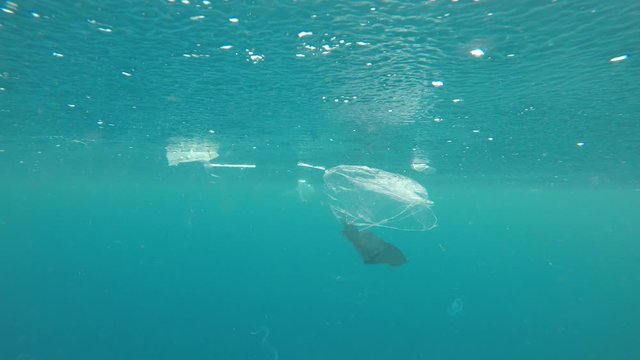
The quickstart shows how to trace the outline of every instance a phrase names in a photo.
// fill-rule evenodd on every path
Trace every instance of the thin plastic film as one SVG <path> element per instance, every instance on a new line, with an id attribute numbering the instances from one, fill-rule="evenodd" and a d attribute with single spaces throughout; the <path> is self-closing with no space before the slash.
<path id="1" fill-rule="evenodd" d="M 210 141 L 180 138 L 181 139 L 174 139 L 166 146 L 166 155 L 169 166 L 175 166 L 181 163 L 194 162 L 200 162 L 205 163 L 218 157 L 218 144 Z"/>
<path id="2" fill-rule="evenodd" d="M 364 166 L 358 166 L 341 165 L 326 170 L 324 174 L 324 180 L 331 210 L 337 219 L 364 229 L 375 227 L 381 227 L 409 231 L 425 231 L 434 228 L 437 224 L 437 219 L 431 208 L 433 202 L 429 200 L 427 190 L 417 182 L 407 177 L 377 169 Z"/>

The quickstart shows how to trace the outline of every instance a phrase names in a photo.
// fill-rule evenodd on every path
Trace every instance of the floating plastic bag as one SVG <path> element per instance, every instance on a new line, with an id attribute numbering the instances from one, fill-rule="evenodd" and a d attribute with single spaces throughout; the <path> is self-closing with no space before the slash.
<path id="1" fill-rule="evenodd" d="M 425 231 L 434 228 L 437 223 L 437 219 L 431 208 L 433 202 L 428 199 L 428 194 L 425 188 L 415 181 L 404 176 L 365 166 L 357 166 L 341 165 L 325 170 L 324 177 L 325 187 L 331 209 L 335 217 L 340 221 L 357 226 L 363 229 L 374 227 L 382 227 L 410 231 Z"/>

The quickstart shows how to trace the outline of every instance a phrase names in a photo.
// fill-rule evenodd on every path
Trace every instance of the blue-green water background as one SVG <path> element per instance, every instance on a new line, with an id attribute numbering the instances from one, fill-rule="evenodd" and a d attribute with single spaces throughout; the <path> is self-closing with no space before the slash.
<path id="1" fill-rule="evenodd" d="M 279 1 L 188 3 L 157 1 L 24 1 L 0 2 L 0 245 L 0 359 L 560 359 L 633 359 L 639 357 L 640 253 L 640 104 L 640 5 L 635 1 L 445 1 L 425 2 Z M 410 262 L 401 268 L 364 265 L 343 235 L 323 195 L 322 171 L 297 167 L 299 161 L 326 166 L 345 164 L 367 165 L 409 176 L 428 188 L 440 225 L 429 232 L 378 231 L 378 235 L 402 249 Z M 257 164 L 255 169 L 204 169 L 199 162 L 168 167 L 164 149 L 175 137 L 214 141 L 221 147 L 216 162 Z M 317 191 L 303 203 L 295 190 L 298 179 L 306 179 Z M 417 172 L 410 167 L 417 159 L 436 170 Z M 456 315 L 446 310 L 458 298 L 464 310 Z M 482 58 L 469 55 L 476 47 L 484 50 Z"/>

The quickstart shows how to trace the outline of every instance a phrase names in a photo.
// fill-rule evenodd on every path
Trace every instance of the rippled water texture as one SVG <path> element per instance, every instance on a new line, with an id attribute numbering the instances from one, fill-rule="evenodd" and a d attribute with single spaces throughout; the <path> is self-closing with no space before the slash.
<path id="1" fill-rule="evenodd" d="M 383 0 L 361 1 L 339 0 L 0 0 L 0 360 L 135 360 L 213 359 L 217 360 L 562 359 L 639 359 L 640 185 L 640 0 Z M 347 194 L 356 182 L 329 186 L 322 176 L 342 164 L 383 170 L 385 182 L 359 181 L 366 191 Z M 344 217 L 370 229 L 342 235 Z"/>
<path id="2" fill-rule="evenodd" d="M 640 69 L 633 55 L 639 51 L 639 5 L 633 1 L 527 1 L 517 3 L 490 1 L 436 1 L 406 2 L 318 1 L 253 3 L 185 1 L 124 2 L 108 1 L 56 2 L 4 1 L 0 21 L 0 101 L 3 159 L 13 165 L 24 155 L 41 152 L 31 169 L 51 167 L 51 163 L 86 155 L 87 146 L 106 158 L 124 157 L 143 163 L 172 137 L 213 136 L 221 145 L 221 154 L 231 161 L 260 162 L 276 168 L 287 167 L 299 160 L 334 165 L 337 157 L 348 163 L 377 165 L 389 163 L 402 170 L 413 164 L 429 164 L 446 175 L 477 173 L 493 177 L 522 177 L 533 171 L 544 181 L 608 182 L 614 180 L 637 182 L 639 125 L 634 116 Z"/>

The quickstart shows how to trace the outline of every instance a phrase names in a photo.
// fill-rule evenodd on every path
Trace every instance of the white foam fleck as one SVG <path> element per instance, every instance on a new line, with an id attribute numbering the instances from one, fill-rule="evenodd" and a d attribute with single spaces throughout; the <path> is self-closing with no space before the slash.
<path id="1" fill-rule="evenodd" d="M 196 16 L 192 16 L 191 15 L 190 20 L 195 21 L 201 20 L 205 18 L 206 17 L 202 15 L 198 15 Z"/>
<path id="2" fill-rule="evenodd" d="M 228 50 L 233 48 L 233 46 L 231 45 L 224 45 L 220 46 L 220 49 L 224 50 Z"/>
<path id="3" fill-rule="evenodd" d="M 120 72 L 123 73 L 121 74 L 128 77 L 132 76 L 132 74 L 124 71 Z"/>
<path id="4" fill-rule="evenodd" d="M 237 18 L 229 18 L 229 21 L 232 23 L 238 23 L 239 21 L 239 19 Z"/>
<path id="5" fill-rule="evenodd" d="M 51 54 L 55 57 L 59 58 L 63 58 L 65 56 L 62 53 L 54 52 Z"/>
<path id="6" fill-rule="evenodd" d="M 441 87 L 445 84 L 441 81 L 433 81 L 431 82 L 432 86 L 437 87 Z"/>
<path id="7" fill-rule="evenodd" d="M 206 54 L 183 54 L 183 57 L 190 58 L 207 58 L 211 56 L 207 54 Z"/>
<path id="8" fill-rule="evenodd" d="M 313 32 L 307 31 L 302 31 L 298 33 L 298 38 L 302 38 L 306 37 L 314 35 L 313 34 Z"/>

